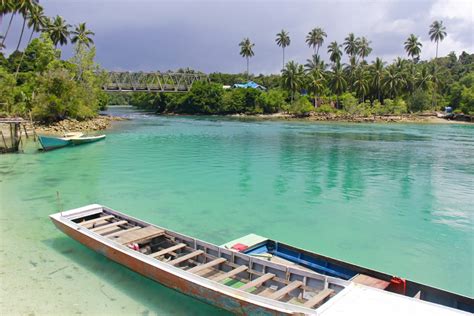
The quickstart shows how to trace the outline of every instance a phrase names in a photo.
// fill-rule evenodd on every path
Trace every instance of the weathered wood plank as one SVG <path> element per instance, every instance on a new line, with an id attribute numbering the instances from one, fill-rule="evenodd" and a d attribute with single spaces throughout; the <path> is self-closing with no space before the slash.
<path id="1" fill-rule="evenodd" d="M 152 253 L 148 256 L 151 256 L 155 258 L 169 253 L 173 252 L 182 248 L 186 247 L 186 244 L 182 243 L 180 243 L 178 244 L 165 249 L 163 249 L 154 253 Z"/>
<path id="2" fill-rule="evenodd" d="M 247 270 L 248 270 L 248 267 L 243 265 L 240 266 L 223 274 L 216 277 L 210 279 L 216 282 L 220 282 L 228 278 L 230 278 L 238 274 Z"/>
<path id="3" fill-rule="evenodd" d="M 216 259 L 211 261 L 204 264 L 202 264 L 198 266 L 196 266 L 186 271 L 193 273 L 196 273 L 205 269 L 210 268 L 214 266 L 222 263 L 226 261 L 228 261 L 224 258 L 218 258 Z"/>
<path id="4" fill-rule="evenodd" d="M 390 282 L 386 281 L 363 274 L 359 274 L 351 280 L 353 281 L 353 282 L 380 289 L 386 289 L 390 284 Z"/>
<path id="5" fill-rule="evenodd" d="M 283 297 L 290 292 L 298 288 L 304 284 L 300 281 L 293 281 L 293 282 L 282 288 L 269 296 L 269 298 L 276 300 L 277 300 Z"/>
<path id="6" fill-rule="evenodd" d="M 90 229 L 90 230 L 94 232 L 98 232 L 105 229 L 112 227 L 115 227 L 121 225 L 129 223 L 125 220 L 120 220 L 122 221 L 115 222 L 101 226 Z"/>
<path id="7" fill-rule="evenodd" d="M 259 286 L 265 282 L 275 277 L 275 274 L 270 273 L 266 273 L 258 278 L 243 285 L 244 286 L 239 287 L 239 289 L 245 291 L 250 289 L 254 287 L 258 287 Z"/>
<path id="8" fill-rule="evenodd" d="M 103 220 L 107 220 L 115 217 L 112 215 L 106 215 L 108 216 L 104 216 L 97 218 L 86 221 L 85 221 L 78 223 L 80 225 L 86 228 L 91 228 L 93 225 L 94 224 Z"/>
<path id="9" fill-rule="evenodd" d="M 168 263 L 172 265 L 176 265 L 183 262 L 187 260 L 195 257 L 205 252 L 202 250 L 197 250 L 193 252 L 183 256 L 177 258 L 168 262 Z"/>
<path id="10" fill-rule="evenodd" d="M 104 235 L 104 237 L 117 237 L 129 232 L 139 229 L 143 228 L 139 226 L 137 226 L 127 229 L 125 229 L 121 231 L 108 234 Z"/>
<path id="11" fill-rule="evenodd" d="M 153 226 L 148 226 L 137 230 L 126 233 L 125 233 L 117 239 L 116 240 L 117 242 L 122 244 L 126 244 L 134 242 L 137 242 L 141 240 L 149 238 L 153 238 L 161 235 L 164 234 L 164 230 L 157 228 Z"/>
<path id="12" fill-rule="evenodd" d="M 334 291 L 335 290 L 329 289 L 325 289 L 319 293 L 304 303 L 303 306 L 310 308 L 312 308 L 316 305 L 318 304 L 331 295 Z"/>

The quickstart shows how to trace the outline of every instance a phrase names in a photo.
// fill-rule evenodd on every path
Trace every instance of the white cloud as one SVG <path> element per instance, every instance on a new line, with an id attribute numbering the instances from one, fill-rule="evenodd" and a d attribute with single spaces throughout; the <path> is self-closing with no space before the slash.
<path id="1" fill-rule="evenodd" d="M 437 0 L 432 7 L 430 11 L 430 18 L 440 18 L 459 19 L 463 20 L 472 25 L 473 21 L 474 11 L 474 2 L 471 0 Z"/>

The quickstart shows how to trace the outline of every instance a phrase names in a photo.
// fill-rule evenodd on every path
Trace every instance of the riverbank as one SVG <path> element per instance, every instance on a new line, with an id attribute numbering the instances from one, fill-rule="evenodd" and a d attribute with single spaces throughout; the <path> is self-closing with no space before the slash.
<path id="1" fill-rule="evenodd" d="M 74 131 L 80 131 L 87 132 L 103 130 L 110 128 L 114 122 L 127 120 L 126 118 L 115 116 L 101 115 L 89 120 L 80 121 L 73 119 L 66 119 L 52 124 L 44 125 L 35 125 L 35 132 L 40 133 L 53 134 Z"/>

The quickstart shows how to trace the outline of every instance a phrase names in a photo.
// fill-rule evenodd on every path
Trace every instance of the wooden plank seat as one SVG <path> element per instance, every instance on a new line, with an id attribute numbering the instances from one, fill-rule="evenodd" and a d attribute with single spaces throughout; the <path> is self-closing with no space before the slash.
<path id="1" fill-rule="evenodd" d="M 96 232 L 97 232 L 108 229 L 112 227 L 116 227 L 115 228 L 120 225 L 126 224 L 129 223 L 125 220 L 120 220 L 122 221 L 119 221 L 104 225 L 90 229 L 91 231 Z"/>
<path id="2" fill-rule="evenodd" d="M 204 264 L 202 264 L 198 266 L 196 266 L 186 271 L 193 273 L 196 273 L 205 269 L 211 268 L 224 262 L 227 261 L 225 258 L 218 258 Z"/>
<path id="3" fill-rule="evenodd" d="M 231 278 L 236 275 L 249 269 L 247 268 L 249 267 L 242 265 L 238 267 L 225 273 L 212 278 L 210 279 L 216 282 L 220 282 L 228 278 Z"/>
<path id="4" fill-rule="evenodd" d="M 114 216 L 112 215 L 107 215 L 105 216 L 104 216 L 93 219 L 86 221 L 85 221 L 78 223 L 80 225 L 86 228 L 92 228 L 94 224 L 98 222 L 103 221 L 114 218 Z"/>
<path id="5" fill-rule="evenodd" d="M 352 281 L 356 283 L 361 284 L 372 287 L 384 290 L 390 285 L 390 282 L 386 281 L 376 278 L 363 274 L 359 274 L 353 278 Z"/>
<path id="6" fill-rule="evenodd" d="M 324 289 L 324 290 L 320 292 L 311 298 L 302 305 L 308 308 L 312 308 L 323 301 L 325 299 L 331 295 L 331 294 L 335 291 L 331 289 Z"/>
<path id="7" fill-rule="evenodd" d="M 116 239 L 117 242 L 121 244 L 126 244 L 134 242 L 138 242 L 142 240 L 156 237 L 164 234 L 164 230 L 157 228 L 153 226 L 149 226 L 139 229 L 122 234 L 119 238 Z"/>
<path id="8" fill-rule="evenodd" d="M 168 263 L 172 265 L 176 265 L 190 259 L 198 256 L 204 253 L 204 251 L 202 250 L 197 250 L 193 252 L 182 256 L 168 262 Z"/>
<path id="9" fill-rule="evenodd" d="M 156 258 L 161 256 L 175 251 L 183 248 L 187 245 L 183 243 L 179 243 L 179 244 L 163 249 L 154 253 L 151 253 L 149 256 Z"/>
<path id="10" fill-rule="evenodd" d="M 293 282 L 289 284 L 277 291 L 268 296 L 270 298 L 275 300 L 279 300 L 280 299 L 290 292 L 302 286 L 304 284 L 300 281 L 293 281 Z"/>
<path id="11" fill-rule="evenodd" d="M 128 232 L 132 231 L 143 228 L 139 226 L 136 226 L 131 228 L 122 230 L 117 232 L 109 233 L 102 236 L 106 237 L 110 237 L 115 238 L 124 234 Z"/>
<path id="12" fill-rule="evenodd" d="M 247 283 L 240 287 L 238 288 L 241 290 L 246 291 L 252 288 L 257 287 L 261 285 L 265 282 L 275 277 L 275 274 L 269 273 L 267 273 L 263 275 L 254 280 Z"/>

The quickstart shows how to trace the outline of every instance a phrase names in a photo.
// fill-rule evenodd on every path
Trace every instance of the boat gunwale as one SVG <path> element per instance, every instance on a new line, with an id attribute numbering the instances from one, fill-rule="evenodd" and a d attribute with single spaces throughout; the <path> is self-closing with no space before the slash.
<path id="1" fill-rule="evenodd" d="M 275 300 L 240 290 L 187 271 L 178 267 L 172 266 L 166 263 L 142 253 L 138 252 L 90 230 L 79 225 L 72 220 L 75 219 L 96 214 L 105 211 L 131 220 L 143 225 L 150 225 L 162 229 L 167 233 L 169 232 L 195 240 L 198 239 L 181 234 L 135 218 L 101 205 L 94 204 L 83 207 L 50 215 L 50 218 L 59 222 L 89 237 L 106 246 L 131 256 L 156 268 L 172 274 L 186 281 L 219 293 L 226 296 L 230 296 L 239 301 L 245 301 L 248 303 L 268 309 L 284 313 L 300 313 L 318 315 L 317 309 L 313 309 L 302 306 Z M 339 293 L 345 290 L 350 284 L 350 282 L 340 279 L 328 277 L 328 281 L 332 279 L 331 283 L 344 287 Z M 321 276 L 323 280 L 325 276 L 293 268 L 294 272 L 303 276 L 306 274 L 314 278 Z M 266 261 L 236 252 L 234 254 L 252 260 L 249 262 L 263 261 L 268 267 L 268 261 Z M 199 240 L 200 242 L 231 252 L 234 251 Z M 69 218 L 72 215 L 81 215 Z M 272 265 L 283 266 L 272 263 Z"/>

